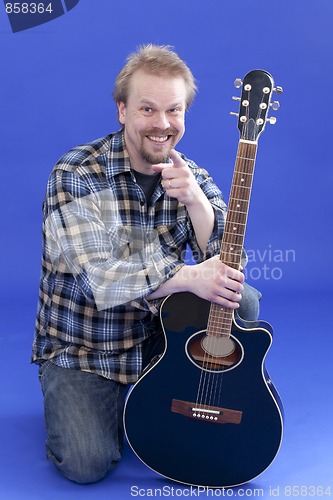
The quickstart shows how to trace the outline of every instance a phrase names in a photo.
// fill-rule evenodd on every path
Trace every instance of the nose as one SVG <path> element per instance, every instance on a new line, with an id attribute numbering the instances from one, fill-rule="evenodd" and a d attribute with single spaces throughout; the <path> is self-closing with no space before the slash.
<path id="1" fill-rule="evenodd" d="M 170 127 L 170 123 L 167 114 L 164 112 L 160 112 L 155 114 L 153 124 L 154 128 L 157 128 L 161 130 L 165 130 Z"/>

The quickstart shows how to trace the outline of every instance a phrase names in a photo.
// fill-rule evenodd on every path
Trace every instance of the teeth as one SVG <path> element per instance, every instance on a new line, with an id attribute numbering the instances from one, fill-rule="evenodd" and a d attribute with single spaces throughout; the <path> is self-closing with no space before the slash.
<path id="1" fill-rule="evenodd" d="M 165 142 L 168 138 L 168 136 L 161 137 L 153 136 L 148 136 L 149 139 L 156 142 Z"/>

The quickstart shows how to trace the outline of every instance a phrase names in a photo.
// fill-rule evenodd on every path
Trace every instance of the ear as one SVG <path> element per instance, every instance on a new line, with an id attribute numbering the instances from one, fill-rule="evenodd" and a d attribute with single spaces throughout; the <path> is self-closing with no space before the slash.
<path id="1" fill-rule="evenodd" d="M 125 123 L 126 107 L 124 103 L 125 102 L 120 101 L 118 103 L 117 101 L 118 113 L 118 119 L 119 121 L 123 126 Z"/>

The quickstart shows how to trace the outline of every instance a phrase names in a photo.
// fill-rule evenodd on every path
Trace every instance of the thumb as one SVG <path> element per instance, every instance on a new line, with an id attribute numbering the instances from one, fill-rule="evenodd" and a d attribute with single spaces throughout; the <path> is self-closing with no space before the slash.
<path id="1" fill-rule="evenodd" d="M 152 170 L 155 172 L 161 172 L 166 168 L 168 168 L 172 166 L 172 164 L 159 163 L 161 164 L 156 164 L 151 166 Z"/>

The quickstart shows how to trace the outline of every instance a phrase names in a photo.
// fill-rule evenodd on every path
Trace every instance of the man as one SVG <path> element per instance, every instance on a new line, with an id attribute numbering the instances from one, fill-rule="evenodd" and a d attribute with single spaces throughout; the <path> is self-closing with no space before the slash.
<path id="1" fill-rule="evenodd" d="M 225 206 L 221 193 L 207 172 L 174 149 L 185 132 L 184 115 L 194 99 L 196 88 L 193 76 L 186 64 L 169 47 L 148 45 L 131 55 L 117 78 L 114 94 L 122 130 L 86 145 L 75 148 L 61 158 L 51 173 L 43 206 L 43 231 L 44 241 L 39 303 L 32 361 L 40 365 L 39 375 L 43 392 L 47 435 L 47 456 L 66 477 L 80 483 L 94 482 L 102 478 L 120 460 L 123 437 L 122 416 L 124 401 L 129 385 L 136 381 L 142 370 L 155 355 L 163 351 L 163 339 L 158 313 L 161 299 L 171 293 L 190 291 L 205 299 L 239 311 L 244 319 L 257 319 L 259 292 L 243 284 L 244 278 L 242 273 L 223 264 L 218 256 L 225 218 Z M 185 265 L 185 252 L 187 244 L 191 247 L 196 265 Z"/>

